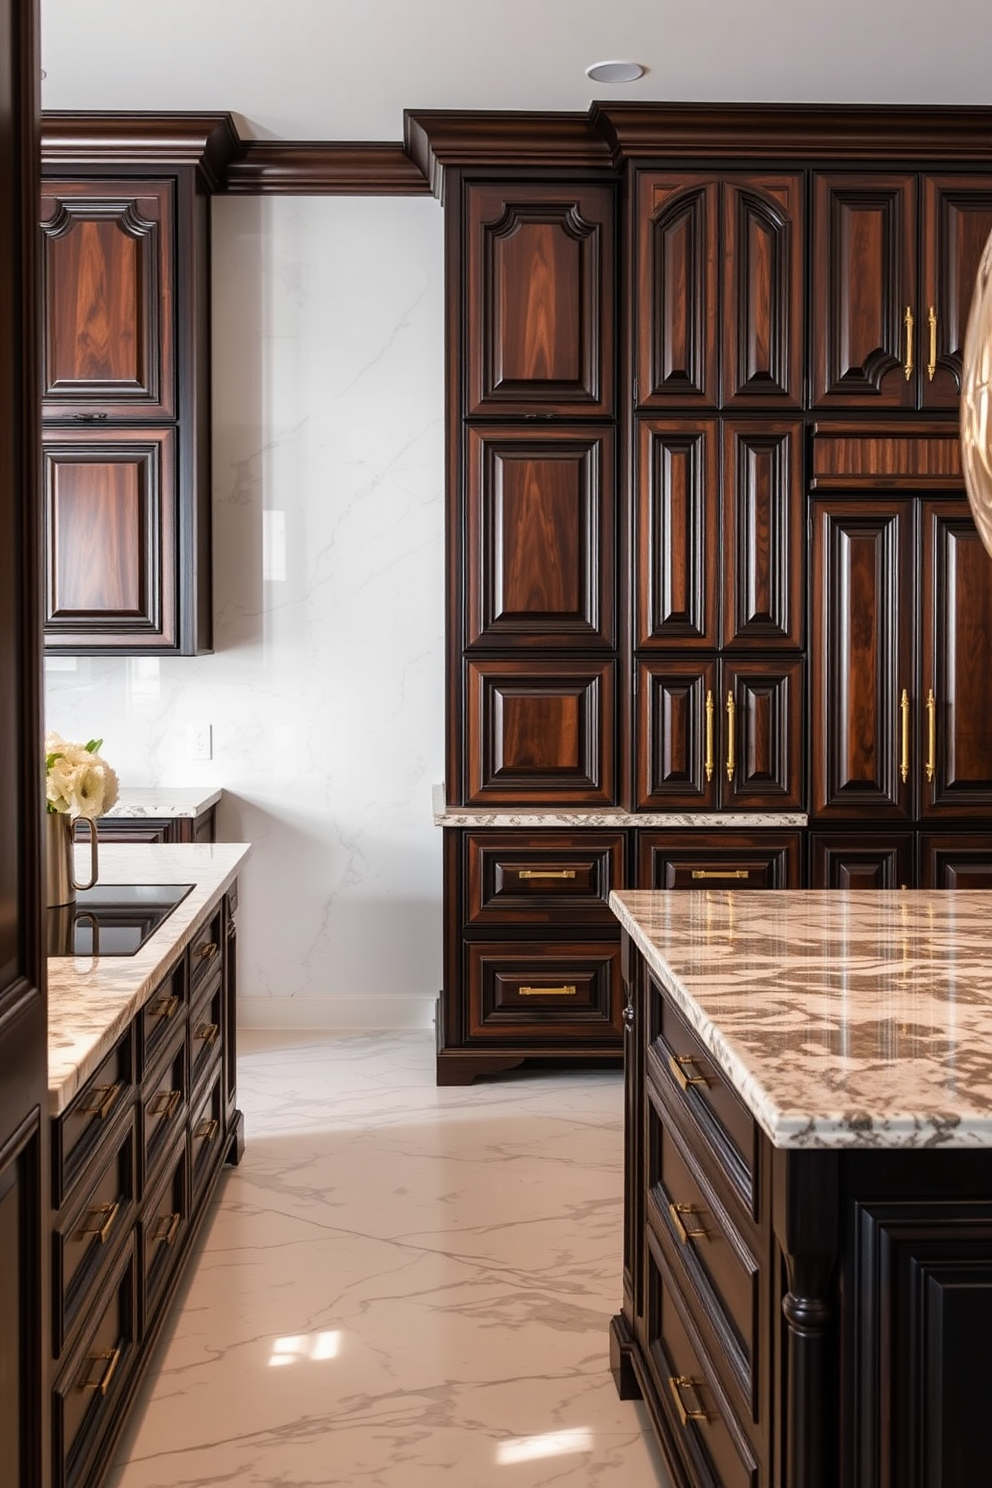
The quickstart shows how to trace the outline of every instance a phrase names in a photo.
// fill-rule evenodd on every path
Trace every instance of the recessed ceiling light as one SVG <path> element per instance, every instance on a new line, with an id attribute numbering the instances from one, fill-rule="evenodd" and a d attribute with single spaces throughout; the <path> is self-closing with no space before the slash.
<path id="1" fill-rule="evenodd" d="M 642 65 L 632 61 L 610 60 L 590 65 L 586 70 L 586 74 L 592 81 L 614 84 L 621 84 L 635 81 L 645 74 L 646 68 Z"/>

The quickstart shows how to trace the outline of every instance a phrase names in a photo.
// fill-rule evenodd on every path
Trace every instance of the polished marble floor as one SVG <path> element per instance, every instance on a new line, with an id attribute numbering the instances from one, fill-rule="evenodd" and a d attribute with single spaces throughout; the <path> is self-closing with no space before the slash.
<path id="1" fill-rule="evenodd" d="M 622 1083 L 615 1070 L 510 1075 L 461 1089 L 435 1088 L 431 1033 L 332 1036 L 265 1032 L 241 1035 L 239 1091 L 248 1134 L 244 1161 L 223 1178 L 196 1266 L 156 1357 L 131 1427 L 119 1445 L 107 1488 L 325 1488 L 439 1488 L 669 1488 L 639 1403 L 619 1401 L 608 1368 L 608 1322 L 620 1299 Z"/>

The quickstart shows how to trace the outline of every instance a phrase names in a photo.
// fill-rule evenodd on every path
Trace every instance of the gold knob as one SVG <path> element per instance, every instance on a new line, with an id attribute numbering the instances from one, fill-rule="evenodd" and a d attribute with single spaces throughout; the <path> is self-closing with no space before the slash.
<path id="1" fill-rule="evenodd" d="M 566 984 L 558 986 L 540 987 L 527 985 L 519 987 L 518 992 L 520 996 L 575 996 L 577 990 L 575 984 Z"/>
<path id="2" fill-rule="evenodd" d="M 905 377 L 908 382 L 911 378 L 913 369 L 913 337 L 914 319 L 911 308 L 907 305 L 904 316 L 904 323 L 906 335 L 906 347 L 904 367 Z"/>
<path id="3" fill-rule="evenodd" d="M 704 1227 L 689 1229 L 684 1222 L 683 1216 L 697 1216 L 706 1212 L 695 1205 L 684 1203 L 669 1203 L 669 1212 L 683 1245 L 687 1244 L 690 1238 L 709 1238 L 709 1233 Z"/>
<path id="4" fill-rule="evenodd" d="M 909 752 L 909 720 L 910 708 L 908 691 L 903 688 L 900 700 L 901 726 L 901 753 L 900 774 L 904 784 L 908 779 L 910 767 Z"/>
<path id="5" fill-rule="evenodd" d="M 675 1400 L 682 1426 L 688 1425 L 689 1420 L 708 1420 L 708 1415 L 701 1403 L 699 1392 L 704 1380 L 681 1375 L 669 1377 L 669 1385 Z M 696 1395 L 696 1404 L 688 1409 L 683 1403 L 682 1392 L 690 1390 Z"/>
<path id="6" fill-rule="evenodd" d="M 732 782 L 734 777 L 736 748 L 735 743 L 735 729 L 736 707 L 732 691 L 728 691 L 726 704 L 727 718 L 727 751 L 726 770 L 728 782 Z"/>
<path id="7" fill-rule="evenodd" d="M 925 765 L 925 774 L 928 782 L 932 782 L 936 768 L 936 703 L 932 687 L 928 692 L 926 707 L 928 727 L 928 755 Z"/>
<path id="8" fill-rule="evenodd" d="M 714 768 L 714 703 L 712 691 L 708 690 L 706 695 L 705 710 L 706 719 L 705 738 L 705 773 L 707 781 L 712 779 Z"/>
<path id="9" fill-rule="evenodd" d="M 670 1070 L 683 1090 L 687 1091 L 690 1086 L 699 1085 L 708 1086 L 710 1082 L 706 1076 L 698 1074 L 694 1075 L 686 1073 L 686 1067 L 700 1064 L 700 1060 L 696 1056 L 671 1054 L 668 1061 Z"/>
<path id="10" fill-rule="evenodd" d="M 928 322 L 930 334 L 930 352 L 927 367 L 928 380 L 932 382 L 935 375 L 937 363 L 937 316 L 935 308 L 932 304 L 929 308 Z"/>

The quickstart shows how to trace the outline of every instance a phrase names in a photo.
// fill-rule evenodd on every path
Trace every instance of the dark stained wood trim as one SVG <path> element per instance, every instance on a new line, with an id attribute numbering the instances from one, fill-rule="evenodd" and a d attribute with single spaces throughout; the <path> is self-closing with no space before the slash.
<path id="1" fill-rule="evenodd" d="M 245 142 L 240 158 L 232 162 L 228 170 L 226 190 L 233 194 L 348 195 L 407 195 L 430 194 L 428 179 L 399 143 L 254 140 Z"/>
<path id="2" fill-rule="evenodd" d="M 212 192 L 222 189 L 230 162 L 239 156 L 244 146 L 231 113 L 160 113 L 48 112 L 42 115 L 42 165 L 44 171 L 121 166 L 143 171 L 176 166 L 196 166 L 206 189 Z"/>
<path id="3" fill-rule="evenodd" d="M 808 163 L 822 160 L 878 162 L 906 158 L 918 164 L 977 161 L 986 166 L 992 155 L 992 106 L 795 105 L 789 104 L 592 104 L 589 126 L 602 137 L 617 165 L 627 158 L 642 156 L 666 161 L 764 158 Z"/>
<path id="4" fill-rule="evenodd" d="M 497 167 L 504 171 L 521 168 L 582 169 L 611 167 L 609 147 L 593 127 L 588 116 L 580 113 L 504 111 L 458 111 L 406 110 L 404 117 L 404 138 L 406 150 L 427 179 L 434 194 L 443 200 L 445 167 L 452 165 L 475 167 Z"/>
<path id="5" fill-rule="evenodd" d="M 873 489 L 902 488 L 916 485 L 929 489 L 963 490 L 959 432 L 956 424 L 902 420 L 899 425 L 870 425 L 818 421 L 812 428 L 812 472 L 809 487 L 814 490 L 843 490 L 864 487 Z"/>

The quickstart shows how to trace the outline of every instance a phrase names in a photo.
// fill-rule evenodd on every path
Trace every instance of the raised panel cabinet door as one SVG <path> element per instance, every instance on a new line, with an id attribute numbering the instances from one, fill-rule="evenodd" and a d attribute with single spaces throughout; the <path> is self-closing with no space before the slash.
<path id="1" fill-rule="evenodd" d="M 125 645 L 136 650 L 163 650 L 175 647 L 177 636 L 177 529 L 174 431 L 170 429 L 102 430 L 48 429 L 44 442 L 43 495 L 46 555 L 44 624 L 47 648 L 81 652 Z"/>
<path id="2" fill-rule="evenodd" d="M 896 499 L 851 502 L 840 499 L 815 499 L 811 504 L 812 530 L 811 708 L 812 808 L 814 815 L 839 818 L 871 815 L 886 819 L 907 819 L 912 816 L 914 759 L 918 754 L 912 645 L 915 603 L 913 503 Z"/>
<path id="3" fill-rule="evenodd" d="M 719 800 L 721 725 L 716 659 L 651 659 L 638 661 L 635 703 L 635 808 L 644 810 L 714 810 Z"/>
<path id="4" fill-rule="evenodd" d="M 805 602 L 804 565 L 803 430 L 799 423 L 725 421 L 723 425 L 723 642 L 724 646 L 799 649 L 803 642 L 803 614 Z"/>
<path id="5" fill-rule="evenodd" d="M 919 884 L 921 888 L 944 889 L 992 889 L 992 832 L 980 833 L 920 832 L 920 863 Z"/>
<path id="6" fill-rule="evenodd" d="M 803 201 L 805 184 L 800 173 L 732 177 L 722 185 L 722 225 L 723 259 L 722 310 L 723 338 L 722 399 L 723 406 L 801 408 L 803 400 L 804 341 L 803 337 L 804 265 Z"/>
<path id="7" fill-rule="evenodd" d="M 718 338 L 719 314 L 718 302 L 720 181 L 716 177 L 679 172 L 640 172 L 637 177 L 635 216 L 634 355 L 635 403 L 644 409 L 670 406 L 717 407 L 719 393 Z"/>
<path id="8" fill-rule="evenodd" d="M 922 259 L 922 308 L 925 318 L 920 364 L 921 406 L 957 409 L 960 395 L 964 338 L 973 291 L 984 245 L 992 229 L 992 175 L 977 176 L 928 176 L 923 179 Z"/>
<path id="9" fill-rule="evenodd" d="M 927 499 L 921 503 L 923 580 L 921 707 L 921 745 L 919 767 L 922 818 L 953 815 L 971 817 L 976 810 L 992 808 L 992 708 L 989 701 L 992 672 L 992 562 L 980 540 L 966 501 Z"/>
<path id="10" fill-rule="evenodd" d="M 634 545 L 636 557 L 635 645 L 640 648 L 667 646 L 717 648 L 717 625 L 719 542 L 719 448 L 717 423 L 710 421 L 691 428 L 682 421 L 651 420 L 640 421 L 637 427 L 635 481 L 636 500 Z"/>
<path id="11" fill-rule="evenodd" d="M 801 659 L 721 663 L 722 728 L 719 772 L 721 805 L 729 810 L 803 810 L 804 801 L 803 736 L 804 665 Z"/>
<path id="12" fill-rule="evenodd" d="M 465 805 L 484 805 L 507 801 L 515 805 L 616 805 L 614 773 L 614 730 L 615 662 L 564 658 L 558 659 L 469 659 L 467 666 L 467 696 L 466 741 L 468 790 Z"/>
<path id="13" fill-rule="evenodd" d="M 858 835 L 851 833 L 811 833 L 810 888 L 843 890 L 911 888 L 915 886 L 914 861 L 914 835 L 910 832 L 898 833 L 873 831 Z"/>
<path id="14" fill-rule="evenodd" d="M 44 326 L 42 342 L 44 418 L 62 420 L 173 419 L 176 411 L 176 373 L 174 363 L 174 187 L 169 181 L 48 181 L 42 187 Z"/>
<path id="15" fill-rule="evenodd" d="M 815 174 L 813 204 L 813 273 L 811 307 L 811 391 L 813 407 L 915 407 L 917 350 L 920 308 L 916 301 L 916 176 L 908 174 L 835 175 Z"/>
<path id="16" fill-rule="evenodd" d="M 467 645 L 611 648 L 615 645 L 614 467 L 612 430 L 496 430 L 473 427 L 467 430 Z"/>
<path id="17" fill-rule="evenodd" d="M 467 184 L 465 202 L 465 411 L 468 416 L 489 413 L 520 415 L 526 413 L 609 415 L 615 406 L 613 388 L 615 191 L 607 184 L 521 183 Z"/>

